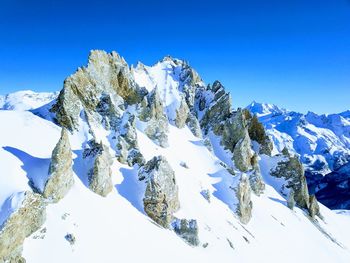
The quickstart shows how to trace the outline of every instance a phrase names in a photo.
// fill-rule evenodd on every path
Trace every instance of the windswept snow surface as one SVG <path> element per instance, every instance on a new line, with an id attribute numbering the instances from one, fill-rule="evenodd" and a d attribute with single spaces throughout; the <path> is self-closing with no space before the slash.
<path id="1" fill-rule="evenodd" d="M 53 92 L 51 93 L 47 92 L 43 92 L 37 93 L 30 90 L 23 90 L 25 91 L 20 91 L 8 94 L 0 97 L 0 110 L 19 110 L 23 111 L 37 108 L 44 105 L 57 98 L 59 92 Z"/>
<path id="2" fill-rule="evenodd" d="M 144 186 L 137 178 L 137 166 L 131 168 L 114 161 L 113 168 L 113 180 L 116 188 L 105 198 L 96 195 L 85 186 L 76 166 L 75 184 L 66 197 L 57 204 L 49 205 L 47 209 L 46 231 L 38 231 L 25 240 L 23 255 L 28 262 L 175 262 L 320 262 L 350 262 L 350 221 L 348 216 L 333 212 L 321 205 L 321 212 L 324 219 L 317 218 L 316 222 L 311 221 L 304 211 L 297 208 L 293 211 L 287 208 L 285 198 L 279 194 L 278 185 L 267 185 L 265 193 L 259 197 L 253 195 L 253 218 L 247 225 L 242 225 L 234 214 L 235 193 L 229 186 L 237 183 L 235 178 L 222 167 L 219 159 L 204 146 L 201 140 L 193 136 L 187 127 L 180 129 L 170 125 L 168 148 L 162 148 L 156 145 L 138 129 L 138 135 L 141 152 L 148 161 L 155 155 L 164 155 L 174 170 L 178 186 L 181 209 L 176 213 L 177 218 L 198 219 L 200 241 L 202 245 L 198 247 L 191 247 L 181 240 L 174 232 L 161 228 L 152 222 L 143 212 L 142 205 Z M 29 189 L 28 184 L 29 177 L 39 178 L 47 174 L 47 165 L 52 151 L 59 138 L 60 128 L 52 123 L 26 111 L 0 111 L 0 122 L 5 123 L 0 130 L 0 191 L 1 215 L 10 209 L 5 200 L 13 195 Z M 83 128 L 81 132 L 70 136 L 76 165 L 85 135 Z M 262 159 L 262 171 L 266 182 L 270 184 L 268 167 L 272 167 L 275 163 L 267 163 Z M 207 189 L 211 194 L 211 202 L 207 201 L 200 193 Z M 68 234 L 73 234 L 76 240 L 72 246 L 64 237 Z M 183 167 L 182 162 L 186 162 L 188 168 Z"/>

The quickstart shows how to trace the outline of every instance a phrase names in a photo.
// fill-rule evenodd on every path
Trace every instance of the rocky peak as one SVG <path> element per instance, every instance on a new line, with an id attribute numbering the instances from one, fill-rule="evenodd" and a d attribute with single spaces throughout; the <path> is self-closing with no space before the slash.
<path id="1" fill-rule="evenodd" d="M 122 98 L 127 104 L 133 104 L 141 101 L 143 97 L 147 92 L 137 86 L 124 59 L 114 52 L 108 54 L 104 51 L 95 50 L 90 53 L 88 66 L 80 68 L 72 75 L 64 81 L 64 86 L 58 97 L 56 104 L 52 107 L 51 111 L 55 113 L 57 122 L 62 126 L 70 130 L 77 129 L 78 125 L 78 119 L 82 110 L 96 112 L 96 108 L 100 101 L 103 93 L 108 94 L 114 98 Z"/>

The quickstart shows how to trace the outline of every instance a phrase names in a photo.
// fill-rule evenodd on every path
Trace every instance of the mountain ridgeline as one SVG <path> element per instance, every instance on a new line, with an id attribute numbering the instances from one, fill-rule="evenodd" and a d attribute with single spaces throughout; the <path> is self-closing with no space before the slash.
<path id="1" fill-rule="evenodd" d="M 195 185 L 196 179 L 184 178 L 181 174 L 206 164 L 192 164 L 187 160 L 183 160 L 176 165 L 173 157 L 167 151 L 177 152 L 182 150 L 174 145 L 172 133 L 188 129 L 196 139 L 189 140 L 188 147 L 202 147 L 202 152 L 215 168 L 204 173 L 196 172 L 200 178 L 219 170 L 215 183 L 200 183 L 200 196 L 206 203 L 199 203 L 206 209 L 220 201 L 230 213 L 239 221 L 242 228 L 252 220 L 256 203 L 265 193 L 267 184 L 279 193 L 293 213 L 293 209 L 300 209 L 305 217 L 320 228 L 319 222 L 323 217 L 316 197 L 309 192 L 304 170 L 298 154 L 287 147 L 277 150 L 273 139 L 256 116 L 246 109 L 233 109 L 230 95 L 218 80 L 211 85 L 205 85 L 197 72 L 186 62 L 168 56 L 150 68 L 140 63 L 135 67 L 130 67 L 117 52 L 108 53 L 96 50 L 90 53 L 87 66 L 80 68 L 65 80 L 57 99 L 31 112 L 58 125 L 61 129 L 61 137 L 53 150 L 48 172 L 43 174 L 42 180 L 30 179 L 31 191 L 21 195 L 16 208 L 1 224 L 0 241 L 0 261 L 24 260 L 21 255 L 22 246 L 25 239 L 39 229 L 45 223 L 45 208 L 61 202 L 78 181 L 102 198 L 106 198 L 117 188 L 113 175 L 119 171 L 116 167 L 123 166 L 124 171 L 134 170 L 137 178 L 133 184 L 138 189 L 138 193 L 128 192 L 127 196 L 140 196 L 142 202 L 140 210 L 160 228 L 171 230 L 189 246 L 205 249 L 208 244 L 201 233 L 212 230 L 194 212 L 187 216 L 179 212 L 183 208 L 190 207 L 189 203 L 184 204 L 184 180 Z M 235 245 L 228 239 L 224 239 L 231 250 Z M 78 151 L 72 143 L 82 146 Z M 5 201 L 11 204 L 12 196 Z M 123 173 L 124 181 L 128 175 Z M 178 138 L 177 144 L 182 145 Z"/>

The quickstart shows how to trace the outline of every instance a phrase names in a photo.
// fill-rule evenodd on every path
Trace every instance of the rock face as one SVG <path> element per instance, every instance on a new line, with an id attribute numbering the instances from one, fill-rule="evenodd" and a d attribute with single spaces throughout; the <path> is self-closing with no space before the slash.
<path id="1" fill-rule="evenodd" d="M 280 161 L 275 169 L 271 171 L 271 175 L 280 178 L 286 179 L 285 187 L 289 189 L 293 189 L 294 193 L 294 199 L 297 205 L 303 208 L 308 209 L 309 205 L 309 194 L 303 167 L 299 160 L 297 156 L 292 156 L 294 157 L 285 158 L 281 161 Z"/>
<path id="2" fill-rule="evenodd" d="M 194 114 L 190 113 L 188 116 L 187 121 L 187 125 L 193 134 L 194 135 L 199 138 L 202 138 L 202 133 L 201 128 L 199 122 L 197 118 Z"/>
<path id="3" fill-rule="evenodd" d="M 242 139 L 241 138 L 235 146 L 233 152 L 233 159 L 236 166 L 240 171 L 248 171 L 251 167 L 251 157 L 252 159 L 251 143 L 249 137 L 250 136 L 245 135 Z"/>
<path id="4" fill-rule="evenodd" d="M 219 81 L 215 81 L 212 87 L 209 86 L 207 90 L 199 93 L 197 100 L 198 108 L 200 112 L 205 112 L 200 122 L 202 128 L 206 134 L 211 127 L 215 134 L 218 134 L 221 127 L 220 122 L 225 121 L 231 114 L 231 109 L 232 107 L 231 102 L 231 98 L 230 94 L 225 92 L 224 88 Z M 212 101 L 207 101 L 206 94 L 210 93 L 214 97 Z"/>
<path id="5" fill-rule="evenodd" d="M 192 219 L 191 220 L 183 219 L 176 219 L 172 224 L 174 230 L 177 235 L 179 236 L 185 241 L 192 246 L 198 246 L 200 243 L 198 235 L 198 228 L 197 221 Z"/>
<path id="6" fill-rule="evenodd" d="M 294 190 L 292 189 L 291 188 L 288 196 L 287 204 L 288 208 L 290 208 L 292 211 L 295 205 L 294 194 Z"/>
<path id="7" fill-rule="evenodd" d="M 23 198 L 22 202 L 17 210 L 13 212 L 10 216 L 0 227 L 0 262 L 25 262 L 25 260 L 20 256 L 24 239 L 39 229 L 44 222 L 46 217 L 46 213 L 45 210 L 46 206 L 42 197 L 38 194 L 27 191 L 28 192 L 23 193 Z"/>
<path id="8" fill-rule="evenodd" d="M 88 144 L 89 147 L 85 149 L 83 153 L 83 157 L 86 161 L 86 165 L 92 166 L 88 170 L 88 180 L 89 188 L 94 192 L 104 197 L 113 190 L 113 185 L 111 177 L 112 172 L 110 167 L 112 163 L 112 159 L 108 149 L 106 146 L 93 140 L 91 140 Z"/>
<path id="9" fill-rule="evenodd" d="M 309 208 L 309 213 L 312 218 L 315 218 L 316 215 L 320 217 L 321 216 L 320 214 L 320 210 L 319 205 L 315 196 L 316 195 L 312 195 L 310 196 L 309 205 L 310 203 Z"/>
<path id="10" fill-rule="evenodd" d="M 175 174 L 164 156 L 158 156 L 147 162 L 139 171 L 139 180 L 144 180 L 147 184 L 143 201 L 144 203 L 144 210 L 148 216 L 161 226 L 168 228 L 173 218 L 173 213 L 179 209 L 178 189 L 175 178 Z"/>
<path id="11" fill-rule="evenodd" d="M 248 131 L 248 125 L 245 114 L 245 111 L 239 109 L 235 112 L 232 111 L 231 100 L 230 94 L 225 92 L 224 87 L 217 80 L 213 85 L 198 98 L 198 104 L 199 110 L 205 111 L 200 123 L 200 124 L 206 135 L 211 129 L 214 133 L 214 134 L 221 137 L 221 145 L 226 149 L 230 150 L 233 154 L 233 160 L 237 168 L 242 171 L 247 171 L 252 168 L 250 162 L 252 157 L 251 142 Z M 207 101 L 207 97 L 211 97 L 207 95 L 204 95 L 211 92 L 212 101 Z"/>
<path id="12" fill-rule="evenodd" d="M 157 144 L 162 147 L 168 147 L 168 137 L 167 135 L 169 127 L 168 120 L 164 112 L 164 108 L 157 89 L 152 92 L 143 100 L 141 112 L 139 116 L 141 121 L 147 121 L 147 125 L 145 129 L 145 134 L 152 140 Z"/>
<path id="13" fill-rule="evenodd" d="M 262 179 L 260 168 L 258 162 L 258 158 L 257 154 L 254 154 L 251 161 L 253 168 L 249 176 L 249 180 L 251 188 L 255 194 L 259 196 L 259 195 L 263 193 L 265 189 L 265 184 L 263 181 L 263 177 Z"/>
<path id="14" fill-rule="evenodd" d="M 314 195 L 310 196 L 303 167 L 297 156 L 289 156 L 288 151 L 283 151 L 288 155 L 284 155 L 283 160 L 279 162 L 276 168 L 270 171 L 271 175 L 280 178 L 286 179 L 286 183 L 282 187 L 282 192 L 285 188 L 290 189 L 287 205 L 290 207 L 295 201 L 295 204 L 302 208 L 307 209 L 311 217 L 314 218 L 316 215 L 321 216 L 319 212 L 319 206 L 316 198 Z M 294 200 L 288 200 L 292 198 Z"/>
<path id="15" fill-rule="evenodd" d="M 189 113 L 189 108 L 187 104 L 185 99 L 182 97 L 181 103 L 179 108 L 176 111 L 176 115 L 175 124 L 178 128 L 182 128 L 185 126 Z"/>
<path id="16" fill-rule="evenodd" d="M 136 120 L 135 115 L 131 115 L 127 113 L 123 115 L 123 119 L 127 119 L 125 123 L 120 126 L 122 126 L 119 132 L 120 133 L 117 138 L 116 149 L 116 156 L 119 162 L 132 166 L 135 164 L 143 165 L 146 161 L 140 152 L 138 144 L 136 129 Z"/>
<path id="17" fill-rule="evenodd" d="M 236 190 L 236 195 L 238 200 L 237 213 L 241 222 L 244 224 L 246 224 L 250 221 L 252 214 L 251 190 L 248 178 L 245 174 L 242 174 L 240 181 Z"/>
<path id="18" fill-rule="evenodd" d="M 56 104 L 52 107 L 51 111 L 55 113 L 57 122 L 62 126 L 71 131 L 78 128 L 78 118 L 82 110 L 94 112 L 98 109 L 101 101 L 107 97 L 104 94 L 110 95 L 112 100 L 123 100 L 129 104 L 140 102 L 147 91 L 138 87 L 133 80 L 128 66 L 124 59 L 115 52 L 108 54 L 103 51 L 90 51 L 88 66 L 80 68 L 72 75 L 64 81 L 64 86 L 58 97 Z"/>
<path id="19" fill-rule="evenodd" d="M 53 151 L 49 171 L 49 177 L 45 184 L 44 190 L 42 194 L 46 198 L 54 202 L 57 202 L 65 196 L 70 189 L 74 183 L 73 173 L 72 166 L 72 156 L 67 129 L 63 128 L 61 134 L 61 136 L 56 146 Z"/>

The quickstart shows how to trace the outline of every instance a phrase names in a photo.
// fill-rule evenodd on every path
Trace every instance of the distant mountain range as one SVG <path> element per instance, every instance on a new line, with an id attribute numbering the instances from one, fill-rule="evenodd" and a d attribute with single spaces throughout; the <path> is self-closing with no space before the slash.
<path id="1" fill-rule="evenodd" d="M 350 197 L 349 190 L 350 174 L 348 169 L 350 158 L 350 110 L 337 114 L 325 114 L 319 115 L 312 112 L 305 114 L 300 113 L 283 109 L 272 104 L 252 102 L 246 109 L 257 115 L 260 120 L 273 140 L 274 147 L 277 151 L 281 151 L 285 146 L 290 152 L 298 154 L 305 168 L 309 186 L 311 192 L 315 192 L 319 201 L 332 208 L 337 209 L 345 208 L 350 210 Z"/>

